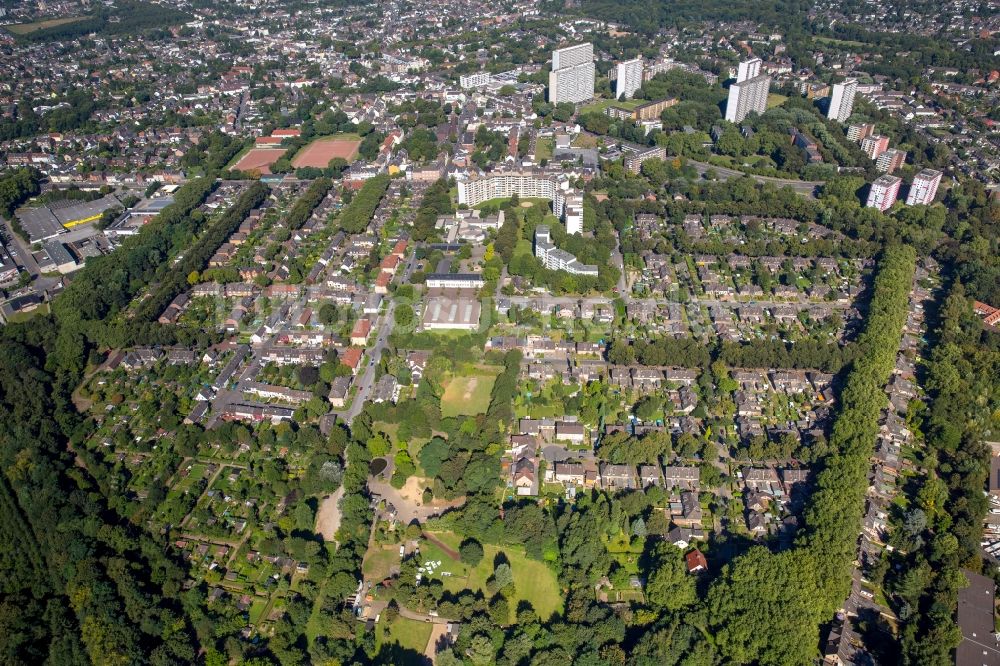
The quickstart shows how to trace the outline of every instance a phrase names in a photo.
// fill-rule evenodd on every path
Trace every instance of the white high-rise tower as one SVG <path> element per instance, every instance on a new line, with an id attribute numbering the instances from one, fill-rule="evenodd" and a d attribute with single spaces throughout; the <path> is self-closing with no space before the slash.
<path id="1" fill-rule="evenodd" d="M 593 55 L 593 45 L 589 42 L 553 51 L 552 71 L 549 76 L 549 101 L 553 103 L 568 102 L 576 103 L 593 99 L 594 92 L 595 70 Z"/>
<path id="2" fill-rule="evenodd" d="M 832 91 L 827 116 L 830 120 L 835 120 L 842 123 L 846 122 L 853 112 L 853 106 L 858 84 L 856 79 L 848 79 L 843 82 L 833 84 Z"/>
<path id="3" fill-rule="evenodd" d="M 615 95 L 616 99 L 630 99 L 641 86 L 643 79 L 643 61 L 641 57 L 621 62 L 616 65 L 616 76 Z"/>

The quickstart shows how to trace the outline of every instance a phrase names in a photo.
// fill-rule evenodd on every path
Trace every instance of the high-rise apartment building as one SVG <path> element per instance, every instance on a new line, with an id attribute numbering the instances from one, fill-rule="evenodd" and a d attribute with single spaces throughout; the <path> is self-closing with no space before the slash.
<path id="1" fill-rule="evenodd" d="M 858 84 L 856 79 L 848 79 L 843 82 L 833 84 L 827 115 L 829 119 L 843 123 L 850 117 L 853 111 L 854 101 Z"/>
<path id="2" fill-rule="evenodd" d="M 754 58 L 747 61 L 740 62 L 737 69 L 736 82 L 741 82 L 759 75 L 762 64 L 761 58 Z"/>
<path id="3" fill-rule="evenodd" d="M 726 108 L 725 119 L 730 122 L 737 123 L 742 122 L 750 112 L 765 113 L 767 106 L 768 92 L 770 84 L 770 77 L 763 75 L 757 75 L 750 78 L 733 83 L 730 87 L 728 100 Z"/>
<path id="4" fill-rule="evenodd" d="M 874 124 L 866 123 L 861 124 L 854 124 L 850 125 L 847 131 L 847 136 L 848 140 L 859 143 L 864 139 L 874 133 Z"/>
<path id="5" fill-rule="evenodd" d="M 575 103 L 593 99 L 595 76 L 595 67 L 593 59 L 593 46 L 589 42 L 570 47 L 554 50 L 553 55 L 552 71 L 549 76 L 549 102 L 554 103 L 568 102 Z"/>
<path id="6" fill-rule="evenodd" d="M 615 95 L 616 99 L 630 99 L 641 86 L 643 81 L 643 62 L 642 58 L 637 58 L 616 64 L 616 72 Z"/>
<path id="7" fill-rule="evenodd" d="M 876 160 L 876 169 L 881 172 L 891 174 L 905 162 L 907 152 L 894 148 L 890 148 L 881 153 Z"/>
<path id="8" fill-rule="evenodd" d="M 934 202 L 939 185 L 942 178 L 942 172 L 931 169 L 922 169 L 914 178 L 909 190 L 906 202 L 907 205 L 929 205 Z"/>
<path id="9" fill-rule="evenodd" d="M 880 155 L 888 149 L 888 137 L 880 135 L 871 135 L 862 139 L 861 148 L 872 160 L 876 160 Z"/>
<path id="10" fill-rule="evenodd" d="M 872 183 L 867 200 L 866 206 L 876 208 L 883 212 L 887 210 L 896 202 L 902 180 L 898 177 L 889 175 L 883 175 L 878 178 Z"/>

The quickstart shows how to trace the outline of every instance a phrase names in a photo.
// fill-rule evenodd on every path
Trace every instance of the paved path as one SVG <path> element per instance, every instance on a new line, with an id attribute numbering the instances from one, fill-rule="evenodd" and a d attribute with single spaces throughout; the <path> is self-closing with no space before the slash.
<path id="1" fill-rule="evenodd" d="M 815 198 L 817 189 L 824 185 L 826 181 L 806 181 L 794 179 L 786 179 L 774 177 L 750 174 L 734 169 L 709 164 L 688 159 L 687 163 L 694 167 L 699 174 L 703 175 L 709 170 L 713 170 L 720 180 L 727 180 L 731 178 L 737 178 L 748 175 L 759 183 L 769 183 L 779 187 L 790 187 L 799 194 Z"/>

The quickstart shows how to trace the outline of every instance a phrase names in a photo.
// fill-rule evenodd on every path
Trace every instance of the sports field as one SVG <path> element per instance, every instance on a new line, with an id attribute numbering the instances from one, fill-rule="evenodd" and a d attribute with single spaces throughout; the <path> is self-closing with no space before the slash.
<path id="1" fill-rule="evenodd" d="M 332 159 L 339 157 L 351 162 L 357 157 L 361 139 L 355 135 L 339 135 L 334 137 L 328 137 L 316 139 L 299 151 L 292 161 L 292 166 L 296 168 L 309 167 L 326 168 Z"/>
<path id="2" fill-rule="evenodd" d="M 240 159 L 233 167 L 234 169 L 247 172 L 256 171 L 264 175 L 271 173 L 270 166 L 284 155 L 286 148 L 252 148 L 245 154 Z"/>
<path id="3" fill-rule="evenodd" d="M 497 373 L 476 372 L 476 374 L 454 377 L 448 382 L 441 400 L 441 409 L 443 417 L 473 415 L 484 413 L 489 405 L 491 391 Z"/>
<path id="4" fill-rule="evenodd" d="M 56 18 L 27 23 L 6 25 L 5 29 L 14 34 L 21 35 L 28 35 L 34 32 L 81 21 L 83 17 L 65 17 L 63 18 Z"/>

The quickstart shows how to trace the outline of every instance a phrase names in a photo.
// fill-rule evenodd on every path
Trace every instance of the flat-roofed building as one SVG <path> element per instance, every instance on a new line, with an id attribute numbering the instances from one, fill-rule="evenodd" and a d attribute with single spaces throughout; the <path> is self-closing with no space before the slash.
<path id="1" fill-rule="evenodd" d="M 896 202 L 901 182 L 899 177 L 888 175 L 883 175 L 878 178 L 872 183 L 867 200 L 866 206 L 877 208 L 883 212 L 887 210 Z"/>
<path id="2" fill-rule="evenodd" d="M 631 99 L 637 90 L 642 86 L 643 76 L 643 59 L 639 57 L 616 64 L 615 71 L 616 75 L 615 88 L 615 95 L 616 99 Z"/>
<path id="3" fill-rule="evenodd" d="M 909 190 L 906 201 L 907 205 L 929 205 L 933 203 L 942 177 L 942 172 L 931 169 L 922 169 L 914 178 Z"/>
<path id="4" fill-rule="evenodd" d="M 479 301 L 473 298 L 442 296 L 436 296 L 427 299 L 422 320 L 424 330 L 457 330 L 474 331 L 478 330 L 481 313 L 481 305 Z"/>

